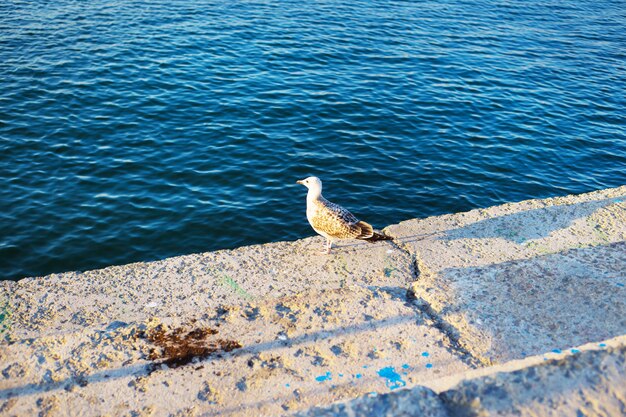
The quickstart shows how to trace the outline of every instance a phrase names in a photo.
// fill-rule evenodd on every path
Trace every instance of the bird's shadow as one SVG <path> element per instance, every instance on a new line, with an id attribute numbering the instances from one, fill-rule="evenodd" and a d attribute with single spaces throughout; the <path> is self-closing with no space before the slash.
<path id="1" fill-rule="evenodd" d="M 370 243 L 362 241 L 356 241 L 352 242 L 348 242 L 339 244 L 333 244 L 333 246 L 330 254 L 326 253 L 323 243 L 319 243 L 319 247 L 318 251 L 312 248 L 313 253 L 322 256 L 331 256 L 337 253 L 346 253 L 358 251 L 364 251 L 368 250 L 375 249 L 377 244 L 386 243 L 390 246 L 393 246 L 393 244 L 389 242 L 380 242 Z"/>

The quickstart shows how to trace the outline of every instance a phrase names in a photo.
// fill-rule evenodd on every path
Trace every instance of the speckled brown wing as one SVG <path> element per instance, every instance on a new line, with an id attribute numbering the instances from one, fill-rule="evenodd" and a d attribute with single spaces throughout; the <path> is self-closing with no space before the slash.
<path id="1" fill-rule="evenodd" d="M 361 227 L 357 225 L 358 220 L 351 212 L 338 205 L 321 199 L 315 202 L 316 205 L 314 214 L 311 219 L 311 224 L 317 231 L 322 231 L 332 237 L 342 239 L 351 238 L 355 238 L 361 234 Z"/>

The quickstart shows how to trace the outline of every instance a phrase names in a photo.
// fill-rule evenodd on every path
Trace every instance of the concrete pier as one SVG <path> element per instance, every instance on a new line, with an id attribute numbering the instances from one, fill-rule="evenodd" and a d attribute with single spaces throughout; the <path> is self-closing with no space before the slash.
<path id="1" fill-rule="evenodd" d="M 356 241 L 341 242 L 331 255 L 319 254 L 324 242 L 318 237 L 184 256 L 152 262 L 0 282 L 0 415 L 292 415 L 434 415 L 489 415 L 517 413 L 524 415 L 559 415 L 558 410 L 585 415 L 618 415 L 626 410 L 626 366 L 626 190 L 625 186 L 581 195 L 520 202 L 467 212 L 406 221 L 383 229 L 394 240 L 372 244 Z"/>

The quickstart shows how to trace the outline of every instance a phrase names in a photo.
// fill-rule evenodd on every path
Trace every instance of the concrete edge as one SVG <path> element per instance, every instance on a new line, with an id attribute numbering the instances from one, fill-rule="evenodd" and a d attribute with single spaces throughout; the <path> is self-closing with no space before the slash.
<path id="1" fill-rule="evenodd" d="M 488 388 L 482 394 L 476 390 L 476 386 L 485 385 L 501 388 L 503 384 L 498 378 L 512 380 L 512 387 L 509 391 L 523 393 L 525 388 L 515 374 L 532 372 L 534 378 L 536 372 L 531 370 L 551 368 L 549 372 L 570 380 L 573 369 L 601 373 L 603 374 L 602 370 L 590 369 L 587 358 L 590 354 L 608 357 L 620 357 L 626 349 L 626 335 L 616 337 L 600 342 L 588 343 L 559 353 L 551 352 L 486 368 L 476 369 L 435 380 L 431 382 L 406 389 L 380 395 L 372 394 L 322 407 L 315 407 L 291 415 L 301 417 L 337 417 L 360 416 L 366 417 L 403 416 L 473 416 L 491 415 L 492 410 L 487 410 L 480 404 L 494 400 L 503 402 L 505 407 L 519 406 L 502 391 L 495 393 Z M 585 395 L 582 391 L 573 395 L 572 401 L 585 401 Z M 609 385 L 617 382 L 605 378 L 602 382 Z M 501 415 L 502 408 L 495 413 Z M 601 394 L 613 395 L 606 391 Z M 558 407 L 554 412 L 559 415 Z"/>

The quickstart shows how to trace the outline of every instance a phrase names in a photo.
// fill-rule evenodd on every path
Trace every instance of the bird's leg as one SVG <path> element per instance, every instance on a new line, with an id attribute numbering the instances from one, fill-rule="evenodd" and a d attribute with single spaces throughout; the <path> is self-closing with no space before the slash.
<path id="1" fill-rule="evenodd" d="M 326 238 L 326 242 L 324 246 L 324 250 L 321 251 L 322 254 L 330 254 L 331 252 L 332 244 L 332 240 L 328 238 Z"/>

